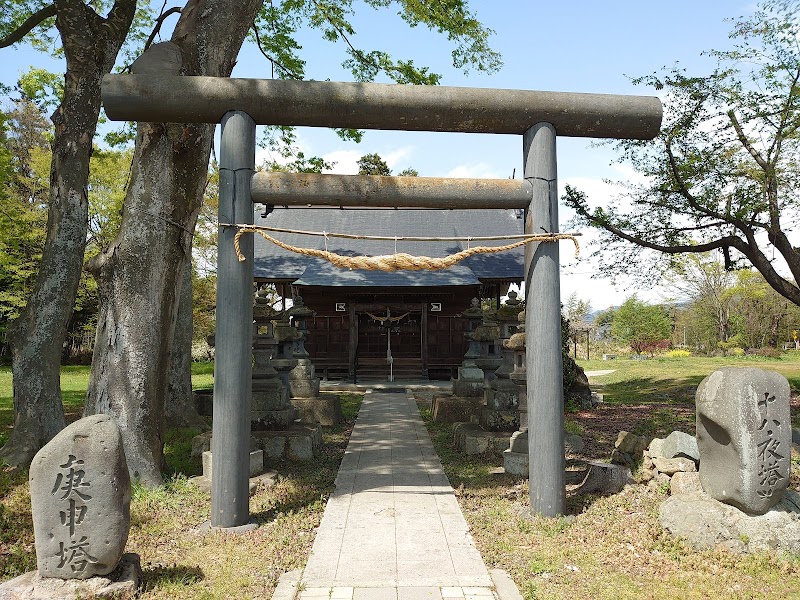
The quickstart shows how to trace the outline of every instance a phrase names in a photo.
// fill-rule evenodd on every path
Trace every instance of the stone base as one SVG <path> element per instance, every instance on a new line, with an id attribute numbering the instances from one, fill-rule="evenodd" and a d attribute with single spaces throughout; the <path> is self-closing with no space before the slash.
<path id="1" fill-rule="evenodd" d="M 510 439 L 509 449 L 503 452 L 504 466 L 505 472 L 515 475 L 528 477 L 529 473 L 528 430 L 524 431 L 517 431 L 513 433 Z M 564 432 L 564 443 L 565 455 L 578 454 L 583 450 L 583 441 L 578 435 Z"/>
<path id="2" fill-rule="evenodd" d="M 484 391 L 484 381 L 482 377 L 480 379 L 462 378 L 456 378 L 452 380 L 452 388 L 454 396 L 465 398 L 482 398 Z"/>
<path id="3" fill-rule="evenodd" d="M 320 425 L 308 425 L 296 424 L 284 430 L 266 431 L 251 431 L 250 446 L 251 450 L 263 450 L 265 465 L 271 460 L 287 458 L 291 460 L 302 461 L 312 460 L 314 456 L 318 454 L 322 445 L 322 430 Z M 197 456 L 211 449 L 211 432 L 195 436 L 192 441 L 192 455 Z"/>
<path id="4" fill-rule="evenodd" d="M 318 423 L 323 426 L 329 427 L 334 426 L 342 421 L 341 403 L 339 395 L 327 394 L 321 396 L 305 398 L 292 398 L 291 403 L 297 411 L 301 422 L 308 424 L 314 424 Z"/>
<path id="5" fill-rule="evenodd" d="M 468 423 L 457 423 L 454 428 L 454 440 L 457 451 L 461 452 L 468 455 L 477 454 L 488 452 L 501 453 L 509 448 L 509 444 L 510 434 L 503 432 L 486 431 L 476 424 Z"/>
<path id="6" fill-rule="evenodd" d="M 106 576 L 97 576 L 82 580 L 74 579 L 44 578 L 36 571 L 26 573 L 0 585 L 0 600 L 73 600 L 77 598 L 89 598 L 127 600 L 133 598 L 139 585 L 141 577 L 140 557 L 133 553 L 125 553 L 114 571 Z"/>
<path id="7" fill-rule="evenodd" d="M 250 451 L 249 476 L 253 477 L 264 472 L 264 454 L 263 450 Z M 203 477 L 210 481 L 212 477 L 212 453 L 209 451 L 204 451 L 202 455 Z"/>
<path id="8" fill-rule="evenodd" d="M 294 461 L 310 461 L 321 451 L 322 443 L 322 430 L 320 424 L 310 425 L 296 425 L 284 430 L 276 431 L 255 431 L 251 433 L 251 442 L 264 451 L 265 464 L 271 459 L 287 458 Z"/>
<path id="9" fill-rule="evenodd" d="M 275 481 L 277 476 L 277 472 L 271 470 L 250 478 L 249 477 L 248 488 L 249 495 L 252 496 L 260 487 L 269 488 L 275 485 Z M 198 476 L 188 479 L 191 482 L 202 490 L 210 493 L 212 485 L 211 479 L 204 476 Z"/>
<path id="10" fill-rule="evenodd" d="M 481 407 L 480 402 L 478 398 L 467 398 L 452 396 L 440 396 L 434 398 L 432 402 L 432 417 L 434 422 L 453 423 L 473 421 L 473 417 L 477 420 Z"/>
<path id="11" fill-rule="evenodd" d="M 798 553 L 800 549 L 800 494 L 792 490 L 786 490 L 782 499 L 777 505 L 762 515 L 752 516 L 734 507 L 715 500 L 703 492 L 694 492 L 669 497 L 660 507 L 659 515 L 662 526 L 672 534 L 686 539 L 697 549 L 720 547 L 743 554 L 759 551 Z"/>
<path id="12" fill-rule="evenodd" d="M 509 434 L 519 429 L 519 409 L 499 410 L 485 408 L 481 410 L 480 419 L 480 426 L 489 431 L 506 432 Z"/>
<path id="13" fill-rule="evenodd" d="M 510 449 L 503 451 L 503 463 L 504 471 L 509 474 L 525 477 L 529 476 L 529 457 L 528 453 L 514 452 Z"/>

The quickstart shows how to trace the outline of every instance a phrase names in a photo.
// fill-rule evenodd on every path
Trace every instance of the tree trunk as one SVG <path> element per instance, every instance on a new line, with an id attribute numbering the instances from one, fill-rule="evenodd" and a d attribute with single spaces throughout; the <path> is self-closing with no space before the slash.
<path id="1" fill-rule="evenodd" d="M 52 150 L 47 235 L 35 286 L 27 305 L 10 330 L 9 341 L 11 345 L 15 423 L 10 439 L 0 451 L 0 458 L 15 466 L 28 466 L 37 451 L 65 426 L 60 387 L 60 361 L 68 322 L 72 313 L 83 265 L 88 213 L 87 187 L 89 164 L 100 105 L 100 84 L 102 76 L 110 71 L 131 24 L 136 4 L 134 0 L 118 0 L 105 20 L 81 1 L 56 1 L 56 25 L 60 33 L 67 62 L 63 100 L 52 117 L 55 128 Z"/>
<path id="2" fill-rule="evenodd" d="M 195 428 L 204 431 L 209 429 L 208 423 L 197 411 L 193 400 L 191 376 L 192 316 L 192 283 L 191 264 L 187 264 L 181 277 L 180 297 L 175 322 L 175 330 L 170 361 L 169 388 L 165 408 L 166 424 L 171 427 Z"/>
<path id="3" fill-rule="evenodd" d="M 190 258 L 192 233 L 203 196 L 214 125 L 139 123 L 132 172 L 119 234 L 107 252 L 97 257 L 92 267 L 98 278 L 103 306 L 93 358 L 92 371 L 85 414 L 101 412 L 113 415 L 121 427 L 130 473 L 148 487 L 162 484 L 164 407 L 169 378 L 169 363 L 182 271 Z M 229 76 L 246 33 L 261 4 L 261 0 L 189 0 L 171 38 L 183 57 L 180 72 L 186 75 Z"/>

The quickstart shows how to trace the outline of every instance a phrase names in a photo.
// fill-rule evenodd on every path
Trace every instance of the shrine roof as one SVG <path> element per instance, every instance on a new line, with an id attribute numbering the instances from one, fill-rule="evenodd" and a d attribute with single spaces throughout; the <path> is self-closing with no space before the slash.
<path id="1" fill-rule="evenodd" d="M 473 237 L 521 234 L 524 226 L 520 210 L 430 210 L 307 208 L 276 208 L 266 217 L 261 216 L 261 209 L 255 212 L 255 224 L 284 229 L 378 236 L 416 237 Z M 519 281 L 523 280 L 524 248 L 492 254 L 481 254 L 470 257 L 450 268 L 438 271 L 404 271 L 390 272 L 340 269 L 323 260 L 294 253 L 279 247 L 255 235 L 254 277 L 263 281 L 292 281 L 299 286 L 378 286 L 382 287 L 455 286 L 475 285 L 488 280 Z M 443 257 L 476 245 L 497 246 L 508 244 L 509 240 L 471 242 L 463 241 L 424 242 L 368 240 L 317 237 L 291 233 L 269 233 L 273 237 L 296 247 L 319 249 L 350 256 L 374 256 L 401 252 L 432 257 Z"/>

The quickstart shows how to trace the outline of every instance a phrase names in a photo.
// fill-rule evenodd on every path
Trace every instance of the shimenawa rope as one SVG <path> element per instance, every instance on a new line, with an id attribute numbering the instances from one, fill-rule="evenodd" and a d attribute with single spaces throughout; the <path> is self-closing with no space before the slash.
<path id="1" fill-rule="evenodd" d="M 503 246 L 477 246 L 443 257 L 414 256 L 404 253 L 396 253 L 391 255 L 369 256 L 345 256 L 324 250 L 297 247 L 283 242 L 269 235 L 258 227 L 234 225 L 238 230 L 234 237 L 234 246 L 239 262 L 246 260 L 240 249 L 240 238 L 245 233 L 256 233 L 281 248 L 299 254 L 323 259 L 340 268 L 364 270 L 394 271 L 405 270 L 439 270 L 448 268 L 469 257 L 479 254 L 497 253 L 509 250 L 534 242 L 553 242 L 564 239 L 568 239 L 574 242 L 576 258 L 580 252 L 576 235 L 555 233 L 532 235 L 521 240 Z"/>

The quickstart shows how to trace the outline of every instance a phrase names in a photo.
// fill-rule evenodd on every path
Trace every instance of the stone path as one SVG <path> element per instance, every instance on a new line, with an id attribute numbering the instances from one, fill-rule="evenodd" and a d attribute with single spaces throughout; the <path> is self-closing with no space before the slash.
<path id="1" fill-rule="evenodd" d="M 610 374 L 616 371 L 616 369 L 609 369 L 605 370 L 587 371 L 586 370 L 585 375 L 588 377 L 592 377 L 601 376 L 605 375 Z"/>
<path id="2" fill-rule="evenodd" d="M 494 596 L 494 583 L 471 539 L 466 523 L 419 414 L 415 401 L 404 393 L 367 393 L 365 397 L 336 480 L 336 489 L 329 500 L 308 562 L 297 587 L 300 600 L 328 598 L 335 600 L 407 600 L 438 599 L 491 600 Z"/>

